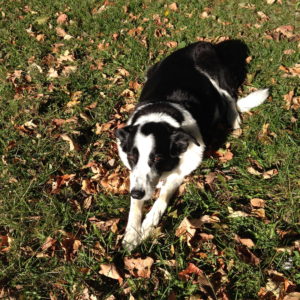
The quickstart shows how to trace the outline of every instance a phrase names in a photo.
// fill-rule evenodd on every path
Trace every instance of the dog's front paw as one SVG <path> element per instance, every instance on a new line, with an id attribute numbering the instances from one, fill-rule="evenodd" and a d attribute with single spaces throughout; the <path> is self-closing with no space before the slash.
<path id="1" fill-rule="evenodd" d="M 129 251 L 131 251 L 135 248 L 140 244 L 142 240 L 142 236 L 140 230 L 130 229 L 128 230 L 126 230 L 125 235 L 123 239 L 122 244 L 125 249 Z"/>

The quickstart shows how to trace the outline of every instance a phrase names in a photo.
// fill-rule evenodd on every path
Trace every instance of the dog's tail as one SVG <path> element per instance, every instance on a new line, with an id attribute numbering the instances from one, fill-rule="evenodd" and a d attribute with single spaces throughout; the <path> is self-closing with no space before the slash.
<path id="1" fill-rule="evenodd" d="M 254 92 L 243 98 L 239 99 L 238 98 L 237 105 L 238 111 L 242 113 L 243 112 L 247 112 L 251 110 L 251 109 L 260 105 L 261 104 L 268 98 L 269 94 L 269 90 L 267 89 L 262 89 Z"/>

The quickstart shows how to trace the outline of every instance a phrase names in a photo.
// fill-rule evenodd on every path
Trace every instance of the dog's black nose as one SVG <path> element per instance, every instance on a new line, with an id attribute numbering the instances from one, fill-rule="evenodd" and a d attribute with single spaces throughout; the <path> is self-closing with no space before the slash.
<path id="1" fill-rule="evenodd" d="M 142 199 L 144 197 L 145 193 L 145 191 L 144 190 L 140 190 L 135 189 L 131 190 L 131 197 L 135 199 Z"/>

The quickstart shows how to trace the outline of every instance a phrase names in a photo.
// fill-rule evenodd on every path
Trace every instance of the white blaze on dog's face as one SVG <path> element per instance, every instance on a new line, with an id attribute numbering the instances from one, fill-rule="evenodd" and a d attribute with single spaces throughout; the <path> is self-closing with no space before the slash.
<path id="1" fill-rule="evenodd" d="M 150 122 L 139 125 L 130 125 L 118 130 L 116 134 L 117 136 L 120 158 L 131 171 L 130 178 L 130 190 L 132 198 L 143 200 L 149 200 L 151 197 L 162 175 L 166 172 L 170 172 L 179 164 L 180 156 L 187 148 L 192 137 L 178 128 L 176 128 L 164 122 Z"/>

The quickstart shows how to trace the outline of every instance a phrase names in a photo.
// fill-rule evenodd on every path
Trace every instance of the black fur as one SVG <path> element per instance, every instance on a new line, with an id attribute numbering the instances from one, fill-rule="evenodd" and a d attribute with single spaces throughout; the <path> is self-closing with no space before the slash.
<path id="1" fill-rule="evenodd" d="M 206 76 L 202 74 L 199 70 L 203 71 L 210 75 L 214 80 L 234 98 L 236 98 L 237 90 L 245 78 L 246 72 L 245 58 L 247 57 L 248 51 L 247 47 L 240 41 L 231 40 L 215 45 L 204 42 L 198 42 L 176 51 L 166 58 L 149 69 L 147 74 L 148 78 L 142 91 L 140 98 L 140 104 L 149 103 L 155 103 L 160 106 L 162 101 L 166 103 L 160 111 L 168 113 L 167 103 L 178 103 L 188 110 L 197 121 L 201 132 L 206 143 L 210 140 L 210 136 L 211 130 L 217 121 L 225 122 L 225 118 L 227 111 L 227 103 L 214 87 Z M 133 120 L 136 120 L 142 113 L 147 115 L 147 106 L 145 109 Z M 152 112 L 154 106 L 149 106 L 149 112 Z"/>

